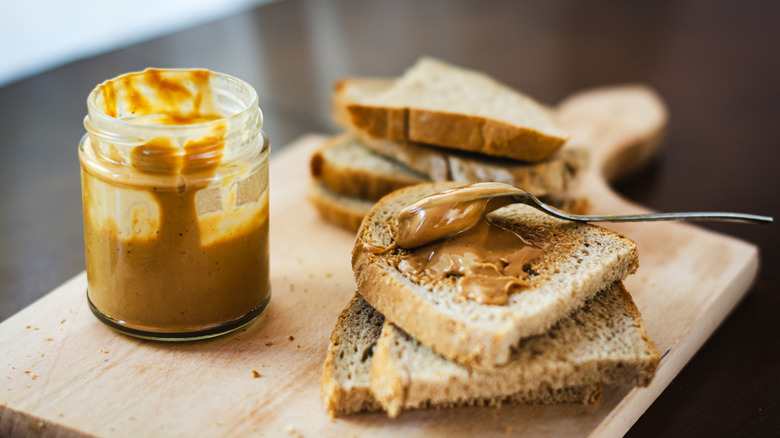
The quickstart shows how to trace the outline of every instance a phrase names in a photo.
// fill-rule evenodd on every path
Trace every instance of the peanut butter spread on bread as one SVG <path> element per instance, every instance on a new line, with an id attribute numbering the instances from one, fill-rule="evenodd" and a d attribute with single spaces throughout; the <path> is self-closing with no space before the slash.
<path id="1" fill-rule="evenodd" d="M 499 199 L 493 200 L 498 203 L 488 206 L 490 199 L 483 197 L 499 190 L 506 190 L 501 184 L 479 183 L 444 191 L 427 197 L 402 210 L 398 219 L 398 228 L 394 236 L 396 246 L 409 249 L 399 259 L 396 266 L 401 272 L 416 280 L 441 281 L 453 281 L 460 297 L 485 304 L 503 305 L 507 303 L 510 294 L 529 285 L 530 262 L 541 255 L 541 248 L 511 229 L 492 222 L 484 214 L 506 204 Z"/>

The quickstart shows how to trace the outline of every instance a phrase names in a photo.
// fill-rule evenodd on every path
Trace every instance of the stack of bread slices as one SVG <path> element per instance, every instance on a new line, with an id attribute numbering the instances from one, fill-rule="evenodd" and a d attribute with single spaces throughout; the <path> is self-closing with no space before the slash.
<path id="1" fill-rule="evenodd" d="M 499 405 L 503 403 L 571 403 L 588 404 L 597 402 L 605 385 L 647 386 L 654 375 L 660 356 L 645 331 L 640 314 L 621 281 L 638 269 L 637 245 L 626 237 L 594 225 L 558 220 L 519 203 L 489 212 L 489 221 L 513 232 L 537 247 L 540 252 L 522 266 L 522 288 L 512 290 L 504 304 L 487 304 L 466 297 L 458 291 L 457 274 L 442 277 L 418 275 L 401 268 L 402 262 L 417 250 L 394 246 L 400 210 L 423 197 L 472 182 L 454 175 L 483 174 L 468 165 L 452 165 L 461 161 L 490 163 L 489 170 L 504 169 L 479 180 L 497 180 L 496 175 L 514 175 L 513 170 L 524 165 L 528 170 L 523 182 L 508 181 L 526 190 L 532 183 L 539 195 L 564 192 L 570 177 L 564 171 L 534 170 L 536 166 L 555 167 L 555 160 L 563 160 L 562 168 L 572 169 L 560 153 L 567 136 L 556 125 L 548 111 L 531 100 L 481 74 L 424 58 L 397 80 L 343 80 L 337 88 L 334 111 L 349 133 L 332 140 L 311 162 L 323 195 L 314 193 L 311 200 L 318 206 L 317 196 L 333 196 L 340 204 L 361 199 L 370 201 L 353 225 L 358 231 L 351 261 L 358 291 L 340 315 L 331 337 L 322 377 L 322 399 L 331 417 L 383 409 L 392 418 L 406 409 Z M 402 181 L 386 185 L 371 177 L 354 187 L 345 179 L 326 182 L 331 159 L 327 155 L 344 156 L 344 162 L 382 162 L 375 167 Z M 412 157 L 404 166 L 380 153 L 392 149 L 395 158 Z M 438 157 L 410 169 L 419 156 Z M 375 201 L 374 185 L 389 193 Z"/>
<path id="2" fill-rule="evenodd" d="M 333 117 L 344 133 L 332 138 L 312 155 L 310 167 L 314 182 L 309 199 L 325 219 L 354 231 L 376 201 L 396 189 L 425 182 L 456 181 L 466 183 L 485 181 L 504 182 L 521 188 L 564 210 L 576 213 L 587 213 L 588 200 L 567 196 L 569 190 L 587 159 L 587 152 L 580 148 L 563 148 L 568 136 L 554 121 L 551 111 L 528 97 L 480 73 L 463 69 L 431 58 L 422 58 L 401 77 L 396 79 L 348 78 L 336 82 L 332 103 Z"/>

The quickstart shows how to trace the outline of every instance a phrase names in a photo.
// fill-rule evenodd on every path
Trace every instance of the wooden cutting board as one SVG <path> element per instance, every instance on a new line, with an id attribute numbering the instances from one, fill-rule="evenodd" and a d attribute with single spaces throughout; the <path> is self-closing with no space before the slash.
<path id="1" fill-rule="evenodd" d="M 245 329 L 217 339 L 184 343 L 165 343 L 141 340 L 118 334 L 99 322 L 86 307 L 86 274 L 80 274 L 0 325 L 0 365 L 4 370 L 0 392 L 0 436 L 268 436 L 503 436 L 516 434 L 546 436 L 623 435 L 668 384 L 745 293 L 755 277 L 758 263 L 757 248 L 744 242 L 681 223 L 647 223 L 608 226 L 637 241 L 640 254 L 640 270 L 625 282 L 643 315 L 650 336 L 663 356 L 651 386 L 639 389 L 608 388 L 596 406 L 513 406 L 406 412 L 393 421 L 378 413 L 329 421 L 319 398 L 319 377 L 332 329 L 339 313 L 355 292 L 349 257 L 354 235 L 321 220 L 305 198 L 309 186 L 308 157 L 325 139 L 312 134 L 297 141 L 271 159 L 271 242 L 272 302 L 265 315 Z M 655 152 L 665 121 L 663 106 L 652 93 L 641 87 L 618 87 L 572 97 L 557 108 L 562 121 L 573 134 L 571 143 L 589 146 L 593 159 L 580 185 L 593 203 L 595 214 L 645 211 L 611 192 L 605 180 L 632 171 Z"/>

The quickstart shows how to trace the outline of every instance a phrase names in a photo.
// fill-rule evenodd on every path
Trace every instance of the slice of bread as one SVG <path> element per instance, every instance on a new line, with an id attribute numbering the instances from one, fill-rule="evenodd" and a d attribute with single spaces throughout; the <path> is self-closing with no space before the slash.
<path id="1" fill-rule="evenodd" d="M 310 162 L 310 169 L 312 177 L 333 192 L 343 195 L 375 200 L 397 189 L 408 186 L 428 181 L 426 177 L 402 164 L 378 154 L 365 147 L 355 138 L 347 134 L 343 134 L 330 139 L 312 155 Z"/>
<path id="2" fill-rule="evenodd" d="M 653 377 L 660 357 L 645 331 L 640 314 L 622 283 L 618 282 L 601 291 L 570 316 L 558 322 L 547 332 L 524 339 L 513 348 L 510 360 L 504 367 L 486 371 L 473 370 L 446 359 L 421 344 L 391 323 L 386 322 L 373 353 L 371 387 L 374 398 L 392 418 L 402 410 L 479 399 L 500 400 L 507 395 L 545 390 L 552 394 L 569 388 L 584 388 L 608 384 L 647 386 Z"/>
<path id="3" fill-rule="evenodd" d="M 311 186 L 308 196 L 310 202 L 319 213 L 322 218 L 350 231 L 356 232 L 359 228 L 364 218 L 374 205 L 375 201 L 337 193 L 330 190 L 319 182 L 314 182 Z"/>
<path id="4" fill-rule="evenodd" d="M 331 109 L 333 120 L 337 125 L 350 131 L 355 129 L 352 124 L 350 112 L 348 107 L 367 98 L 383 93 L 390 89 L 394 84 L 397 79 L 389 78 L 361 77 L 346 77 L 335 81 L 331 101 Z"/>
<path id="5" fill-rule="evenodd" d="M 373 350 L 380 335 L 384 321 L 384 317 L 356 295 L 341 313 L 330 338 L 330 342 L 321 378 L 321 395 L 328 414 L 333 417 L 362 412 L 378 411 L 382 408 L 375 400 L 370 390 L 371 368 Z"/>
<path id="6" fill-rule="evenodd" d="M 506 305 L 485 305 L 469 300 L 460 299 L 454 283 L 447 280 L 425 283 L 416 282 L 396 267 L 407 251 L 397 248 L 381 253 L 372 253 L 371 248 L 390 246 L 393 242 L 392 232 L 397 226 L 398 214 L 401 209 L 427 195 L 458 186 L 458 182 L 418 185 L 399 190 L 381 199 L 363 221 L 352 253 L 352 264 L 358 290 L 367 301 L 387 318 L 422 343 L 449 358 L 472 367 L 491 368 L 504 364 L 509 360 L 511 347 L 523 338 L 542 333 L 608 285 L 621 280 L 638 269 L 637 245 L 626 237 L 594 225 L 557 220 L 525 205 L 513 204 L 491 213 L 491 220 L 511 229 L 541 248 L 541 255 L 529 262 L 526 270 L 528 286 L 518 293 L 511 294 Z"/>
<path id="7" fill-rule="evenodd" d="M 587 152 L 583 149 L 565 149 L 553 157 L 538 163 L 530 163 L 428 147 L 417 143 L 376 140 L 363 136 L 359 139 L 349 134 L 342 134 L 330 139 L 311 156 L 310 168 L 313 178 L 321 182 L 333 192 L 368 199 L 377 199 L 399 188 L 424 182 L 454 181 L 467 183 L 486 181 L 504 182 L 521 188 L 538 196 L 565 192 L 580 170 L 585 168 Z"/>
<path id="8" fill-rule="evenodd" d="M 565 148 L 543 161 L 532 163 L 429 146 L 421 143 L 372 139 L 365 134 L 355 133 L 363 146 L 394 161 L 399 162 L 427 177 L 430 181 L 437 182 L 452 181 L 468 183 L 486 181 L 502 182 L 519 187 L 538 196 L 568 191 L 578 174 L 587 166 L 588 156 L 587 150 L 583 148 Z"/>
<path id="9" fill-rule="evenodd" d="M 331 337 L 322 373 L 321 384 L 322 400 L 330 417 L 383 410 L 383 406 L 376 400 L 371 387 L 381 388 L 382 382 L 374 382 L 377 371 L 373 371 L 375 354 L 381 343 L 394 339 L 398 331 L 390 324 L 385 324 L 383 316 L 370 305 L 357 293 L 340 315 Z M 528 404 L 563 403 L 592 404 L 601 396 L 602 384 L 589 384 L 569 387 L 555 388 L 547 384 L 541 384 L 536 387 L 528 387 L 513 394 L 503 389 L 493 394 L 479 393 L 476 397 L 465 393 L 453 398 L 442 397 L 432 398 L 425 403 L 408 404 L 401 402 L 401 407 L 407 409 L 427 407 L 441 408 L 459 406 L 493 406 L 505 403 L 524 403 Z M 423 347 L 404 335 L 397 348 L 407 349 L 403 354 L 405 360 L 415 360 L 422 364 L 431 361 L 444 360 L 430 350 Z M 417 371 L 437 374 L 435 369 Z M 387 411 L 393 417 L 397 411 Z M 449 372 L 446 366 L 441 371 Z M 459 378 L 456 372 L 452 377 Z M 439 376 L 446 379 L 446 375 Z"/>
<path id="10" fill-rule="evenodd" d="M 528 161 L 540 161 L 550 156 L 560 149 L 569 136 L 556 123 L 549 110 L 528 97 L 482 73 L 457 67 L 435 59 L 423 57 L 401 77 L 388 86 L 387 80 L 360 79 L 355 81 L 343 80 L 337 84 L 335 102 L 343 103 L 351 125 L 374 138 L 401 141 L 412 141 Z M 334 109 L 335 118 L 342 120 L 345 116 L 343 109 Z"/>

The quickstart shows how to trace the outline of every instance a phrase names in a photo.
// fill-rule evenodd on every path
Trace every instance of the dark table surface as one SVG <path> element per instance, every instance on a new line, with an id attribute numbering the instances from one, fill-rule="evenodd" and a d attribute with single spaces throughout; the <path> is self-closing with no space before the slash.
<path id="1" fill-rule="evenodd" d="M 666 100 L 671 117 L 665 148 L 653 165 L 616 188 L 628 198 L 660 211 L 725 210 L 780 216 L 780 3 L 769 1 L 740 2 L 680 1 L 593 2 L 453 1 L 388 0 L 286 1 L 266 5 L 222 20 L 71 64 L 0 88 L 0 322 L 84 269 L 84 256 L 79 171 L 76 146 L 84 132 L 85 98 L 96 84 L 121 73 L 154 67 L 203 67 L 241 77 L 256 87 L 275 151 L 307 132 L 336 132 L 329 115 L 329 99 L 332 81 L 346 75 L 397 76 L 423 53 L 483 71 L 552 105 L 577 90 L 598 85 L 640 82 L 654 87 Z M 780 309 L 780 240 L 777 225 L 705 224 L 711 228 L 758 244 L 762 258 L 760 276 L 745 298 L 631 430 L 628 436 L 776 436 L 780 431 L 780 353 L 778 313 Z"/>

